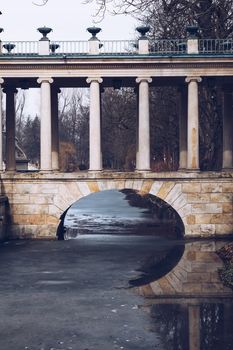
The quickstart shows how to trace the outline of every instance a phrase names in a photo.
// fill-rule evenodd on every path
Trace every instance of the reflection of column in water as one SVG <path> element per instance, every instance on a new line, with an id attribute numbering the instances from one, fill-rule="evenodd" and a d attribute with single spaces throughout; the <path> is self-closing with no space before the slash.
<path id="1" fill-rule="evenodd" d="M 189 350 L 200 350 L 200 305 L 190 305 L 188 306 L 189 322 Z"/>

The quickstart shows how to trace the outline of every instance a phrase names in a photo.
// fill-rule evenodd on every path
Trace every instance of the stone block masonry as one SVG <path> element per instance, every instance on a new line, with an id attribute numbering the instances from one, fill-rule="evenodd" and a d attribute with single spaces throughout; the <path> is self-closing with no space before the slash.
<path id="1" fill-rule="evenodd" d="M 233 234 L 233 192 L 232 173 L 215 173 L 183 172 L 153 173 L 149 172 L 131 173 L 113 173 L 107 172 L 75 173 L 2 173 L 1 177 L 2 183 L 2 193 L 9 199 L 8 218 L 8 238 L 55 238 L 60 215 L 71 205 L 83 197 L 95 192 L 112 189 L 135 189 L 142 193 L 149 193 L 162 199 L 173 207 L 180 216 L 184 224 L 185 232 L 185 237 L 206 237 L 223 236 Z"/>

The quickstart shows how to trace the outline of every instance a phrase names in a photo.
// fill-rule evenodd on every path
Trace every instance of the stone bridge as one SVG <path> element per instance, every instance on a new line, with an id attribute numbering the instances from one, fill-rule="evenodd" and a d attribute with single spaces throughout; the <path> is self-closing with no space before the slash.
<path id="1" fill-rule="evenodd" d="M 10 237 L 15 238 L 19 237 L 30 238 L 55 237 L 60 215 L 71 205 L 81 198 L 94 192 L 112 189 L 134 189 L 144 193 L 149 193 L 162 199 L 173 207 L 181 218 L 184 224 L 186 237 L 215 236 L 221 236 L 233 234 L 232 200 L 233 192 L 232 173 L 217 173 L 209 172 L 202 173 L 180 172 L 154 173 L 148 172 L 140 173 L 105 172 L 98 173 L 53 173 L 49 174 L 37 173 L 16 173 L 12 175 L 4 172 L 1 177 L 2 193 L 7 196 L 9 201 L 8 212 L 8 230 Z"/>
<path id="2" fill-rule="evenodd" d="M 96 28 L 91 28 L 92 39 L 82 44 L 72 41 L 68 46 L 62 42 L 50 42 L 46 31 L 38 42 L 0 42 L 0 101 L 3 90 L 5 97 L 5 107 L 0 103 L 0 150 L 1 196 L 8 196 L 8 232 L 11 237 L 54 237 L 61 213 L 80 198 L 96 191 L 130 188 L 155 195 L 171 205 L 177 211 L 184 223 L 186 236 L 202 236 L 227 235 L 232 233 L 233 157 L 232 133 L 233 127 L 232 111 L 233 107 L 233 39 L 199 39 L 195 32 L 180 40 L 157 40 L 152 44 L 143 31 L 138 30 L 141 35 L 136 41 L 108 42 L 99 40 L 96 36 Z M 136 117 L 137 123 L 135 159 L 135 173 L 108 172 L 103 169 L 102 142 L 101 91 L 109 87 L 133 87 L 137 96 Z M 59 145 L 58 94 L 61 88 L 90 88 L 89 145 L 89 172 L 69 173 L 59 172 Z M 151 171 L 150 130 L 150 87 L 171 86 L 176 87 L 179 110 L 177 121 L 179 132 L 179 172 L 155 173 Z M 27 89 L 40 88 L 40 169 L 33 173 L 20 173 L 16 171 L 15 146 L 16 121 L 15 114 L 15 98 L 18 88 Z M 223 139 L 222 156 L 222 169 L 218 172 L 200 172 L 199 127 L 199 103 L 201 91 L 199 87 L 204 82 L 208 82 L 209 89 L 214 85 L 218 87 L 219 92 L 216 96 L 221 114 L 223 127 L 219 129 L 218 137 Z M 3 160 L 2 116 L 5 112 L 6 154 Z"/>

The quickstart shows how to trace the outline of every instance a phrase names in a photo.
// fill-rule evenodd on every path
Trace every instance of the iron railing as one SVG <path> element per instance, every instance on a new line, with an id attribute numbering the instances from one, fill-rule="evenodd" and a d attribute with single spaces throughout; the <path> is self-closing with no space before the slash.
<path id="1" fill-rule="evenodd" d="M 233 54 L 233 39 L 200 39 L 199 42 L 199 53 L 202 54 Z"/>
<path id="2" fill-rule="evenodd" d="M 22 55 L 20 56 L 29 55 L 38 55 L 38 51 L 39 45 L 38 41 L 12 41 L 8 42 L 4 41 L 0 44 L 2 44 L 2 54 L 7 55 Z"/>
<path id="3" fill-rule="evenodd" d="M 116 55 L 114 54 L 123 55 L 129 55 L 136 54 L 137 52 L 137 41 L 135 40 L 106 40 L 100 42 L 100 54 L 109 55 Z"/>
<path id="4" fill-rule="evenodd" d="M 189 44 L 187 39 L 160 39 L 149 42 L 149 55 L 183 55 L 187 54 Z M 138 40 L 108 40 L 99 42 L 99 55 L 139 55 L 138 43 Z M 5 41 L 0 43 L 1 47 L 0 54 L 2 56 L 34 56 L 39 55 L 39 41 L 15 41 L 7 42 Z M 50 55 L 60 56 L 61 55 L 86 55 L 90 53 L 90 41 L 50 41 Z M 233 55 L 233 39 L 198 39 L 198 50 L 197 54 L 222 55 L 229 54 Z"/>
<path id="5" fill-rule="evenodd" d="M 183 39 L 174 39 L 176 40 L 170 39 L 166 39 L 164 40 L 157 40 L 153 41 L 150 45 L 150 49 L 149 50 L 150 54 L 169 55 L 186 54 L 187 50 L 187 40 Z"/>
<path id="6" fill-rule="evenodd" d="M 89 42 L 87 41 L 51 41 L 50 44 L 50 53 L 53 55 L 79 55 L 88 54 L 89 50 Z M 55 49 L 55 45 L 58 45 L 57 49 L 56 47 Z"/>

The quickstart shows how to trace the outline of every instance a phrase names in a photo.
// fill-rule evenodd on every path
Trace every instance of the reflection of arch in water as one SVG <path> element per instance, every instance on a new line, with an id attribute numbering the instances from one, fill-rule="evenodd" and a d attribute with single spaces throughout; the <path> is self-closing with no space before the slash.
<path id="1" fill-rule="evenodd" d="M 156 296 L 179 296 L 186 297 L 184 296 L 215 297 L 232 297 L 232 293 L 231 289 L 223 285 L 218 273 L 219 269 L 223 269 L 223 263 L 216 253 L 225 243 L 220 241 L 212 242 L 199 241 L 197 242 L 186 243 L 184 252 L 182 257 L 172 270 L 166 274 L 164 274 L 161 278 L 155 279 L 140 287 L 138 290 L 140 294 L 153 297 Z"/>
<path id="2" fill-rule="evenodd" d="M 184 225 L 178 213 L 167 203 L 163 200 L 151 194 L 131 189 L 124 189 L 122 190 L 109 190 L 93 193 L 77 201 L 72 205 L 62 214 L 57 235 L 61 235 L 63 223 L 67 230 L 70 238 L 82 234 L 99 233 L 110 234 L 118 234 L 163 235 L 172 238 L 179 238 L 184 236 Z"/>

